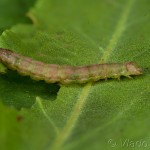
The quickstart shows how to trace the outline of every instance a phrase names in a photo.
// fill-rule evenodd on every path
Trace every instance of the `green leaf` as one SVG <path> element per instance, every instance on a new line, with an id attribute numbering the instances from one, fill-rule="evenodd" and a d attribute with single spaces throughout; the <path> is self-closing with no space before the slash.
<path id="1" fill-rule="evenodd" d="M 0 141 L 3 149 L 20 150 L 20 149 L 45 150 L 49 149 L 53 150 L 60 149 L 66 150 L 75 149 L 96 149 L 94 150 L 104 149 L 108 150 L 114 148 L 119 150 L 138 149 L 142 150 L 149 149 L 149 142 L 150 136 L 149 131 L 149 109 L 150 105 L 149 102 L 150 78 L 149 74 L 150 58 L 149 48 L 150 50 L 149 9 L 148 1 L 133 0 L 123 1 L 100 1 L 96 0 L 92 1 L 88 0 L 65 1 L 51 0 L 38 0 L 34 8 L 32 8 L 28 14 L 32 20 L 34 24 L 32 25 L 23 24 L 14 26 L 11 30 L 6 30 L 0 38 L 0 47 L 8 48 L 21 54 L 46 63 L 50 63 L 74 65 L 83 65 L 106 62 L 116 62 L 135 61 L 146 70 L 143 75 L 132 79 L 121 78 L 121 81 L 112 80 L 89 83 L 82 85 L 65 85 L 47 84 L 41 81 L 39 82 L 31 80 L 29 77 L 23 77 L 12 71 L 8 71 L 8 73 L 0 76 L 0 100 L 3 102 L 0 105 L 0 121 L 2 124 L 0 127 Z"/>
<path id="2" fill-rule="evenodd" d="M 0 8 L 1 6 L 0 13 L 0 33 L 4 31 L 3 30 L 11 27 L 11 26 L 21 22 L 24 23 L 30 23 L 30 21 L 25 15 L 26 11 L 33 5 L 34 1 L 35 0 L 10 0 L 12 1 L 8 0 L 1 0 L 0 3 Z"/>

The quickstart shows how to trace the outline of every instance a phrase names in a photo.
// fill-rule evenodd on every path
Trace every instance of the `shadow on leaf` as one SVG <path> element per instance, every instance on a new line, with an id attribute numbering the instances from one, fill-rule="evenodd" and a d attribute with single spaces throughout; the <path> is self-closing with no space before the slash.
<path id="1" fill-rule="evenodd" d="M 8 70 L 6 74 L 1 74 L 0 77 L 0 95 L 3 102 L 5 104 L 10 106 L 14 106 L 15 108 L 20 110 L 22 108 L 29 108 L 34 104 L 36 96 L 40 96 L 43 100 L 47 100 L 51 101 L 55 100 L 60 87 L 56 84 L 48 84 L 43 81 L 35 81 L 26 76 L 24 77 L 19 75 L 17 72 Z"/>

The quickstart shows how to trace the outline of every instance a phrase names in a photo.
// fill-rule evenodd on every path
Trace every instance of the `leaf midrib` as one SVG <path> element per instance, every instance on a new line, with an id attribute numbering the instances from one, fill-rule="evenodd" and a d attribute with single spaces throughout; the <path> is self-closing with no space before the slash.
<path id="1" fill-rule="evenodd" d="M 77 103 L 76 103 L 66 124 L 63 129 L 56 137 L 51 148 L 49 149 L 53 150 L 60 149 L 61 147 L 65 142 L 71 134 L 72 131 L 76 124 L 81 113 L 81 111 L 83 107 L 85 104 L 87 98 L 89 94 L 89 92 L 92 86 L 92 82 L 88 83 L 87 83 L 81 92 L 78 99 L 77 98 Z M 134 1 L 135 0 L 128 0 L 128 1 L 123 11 L 116 27 L 116 29 L 114 33 L 111 38 L 109 43 L 105 50 L 105 51 L 102 57 L 99 62 L 100 63 L 101 63 L 105 62 L 108 58 L 110 54 L 114 49 L 122 34 L 125 29 L 125 25 L 127 21 L 132 5 Z"/>

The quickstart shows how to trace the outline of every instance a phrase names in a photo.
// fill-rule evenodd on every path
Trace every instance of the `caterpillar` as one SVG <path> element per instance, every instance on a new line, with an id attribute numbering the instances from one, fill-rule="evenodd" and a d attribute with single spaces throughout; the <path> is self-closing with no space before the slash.
<path id="1" fill-rule="evenodd" d="M 33 60 L 31 58 L 23 56 L 12 51 L 7 49 L 0 48 L 0 62 L 10 69 L 15 70 L 20 74 L 25 76 L 27 75 L 31 77 L 32 79 L 37 80 L 43 80 L 48 83 L 53 83 L 57 82 L 62 84 L 77 83 L 85 83 L 91 81 L 97 81 L 101 79 L 114 78 L 120 79 L 120 76 L 124 76 L 130 78 L 131 75 L 139 75 L 143 74 L 143 72 L 141 68 L 139 68 L 135 62 L 115 63 L 96 64 L 84 66 L 69 66 L 65 65 L 49 64 L 44 63 L 39 61 Z"/>

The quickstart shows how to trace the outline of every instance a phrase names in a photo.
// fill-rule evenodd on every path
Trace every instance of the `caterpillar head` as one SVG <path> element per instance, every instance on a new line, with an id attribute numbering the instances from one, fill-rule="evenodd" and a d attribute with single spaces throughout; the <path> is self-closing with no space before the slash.
<path id="1" fill-rule="evenodd" d="M 138 75 L 143 74 L 142 68 L 139 68 L 137 64 L 134 62 L 128 62 L 126 63 L 125 64 L 126 68 L 130 76 L 131 75 Z"/>

